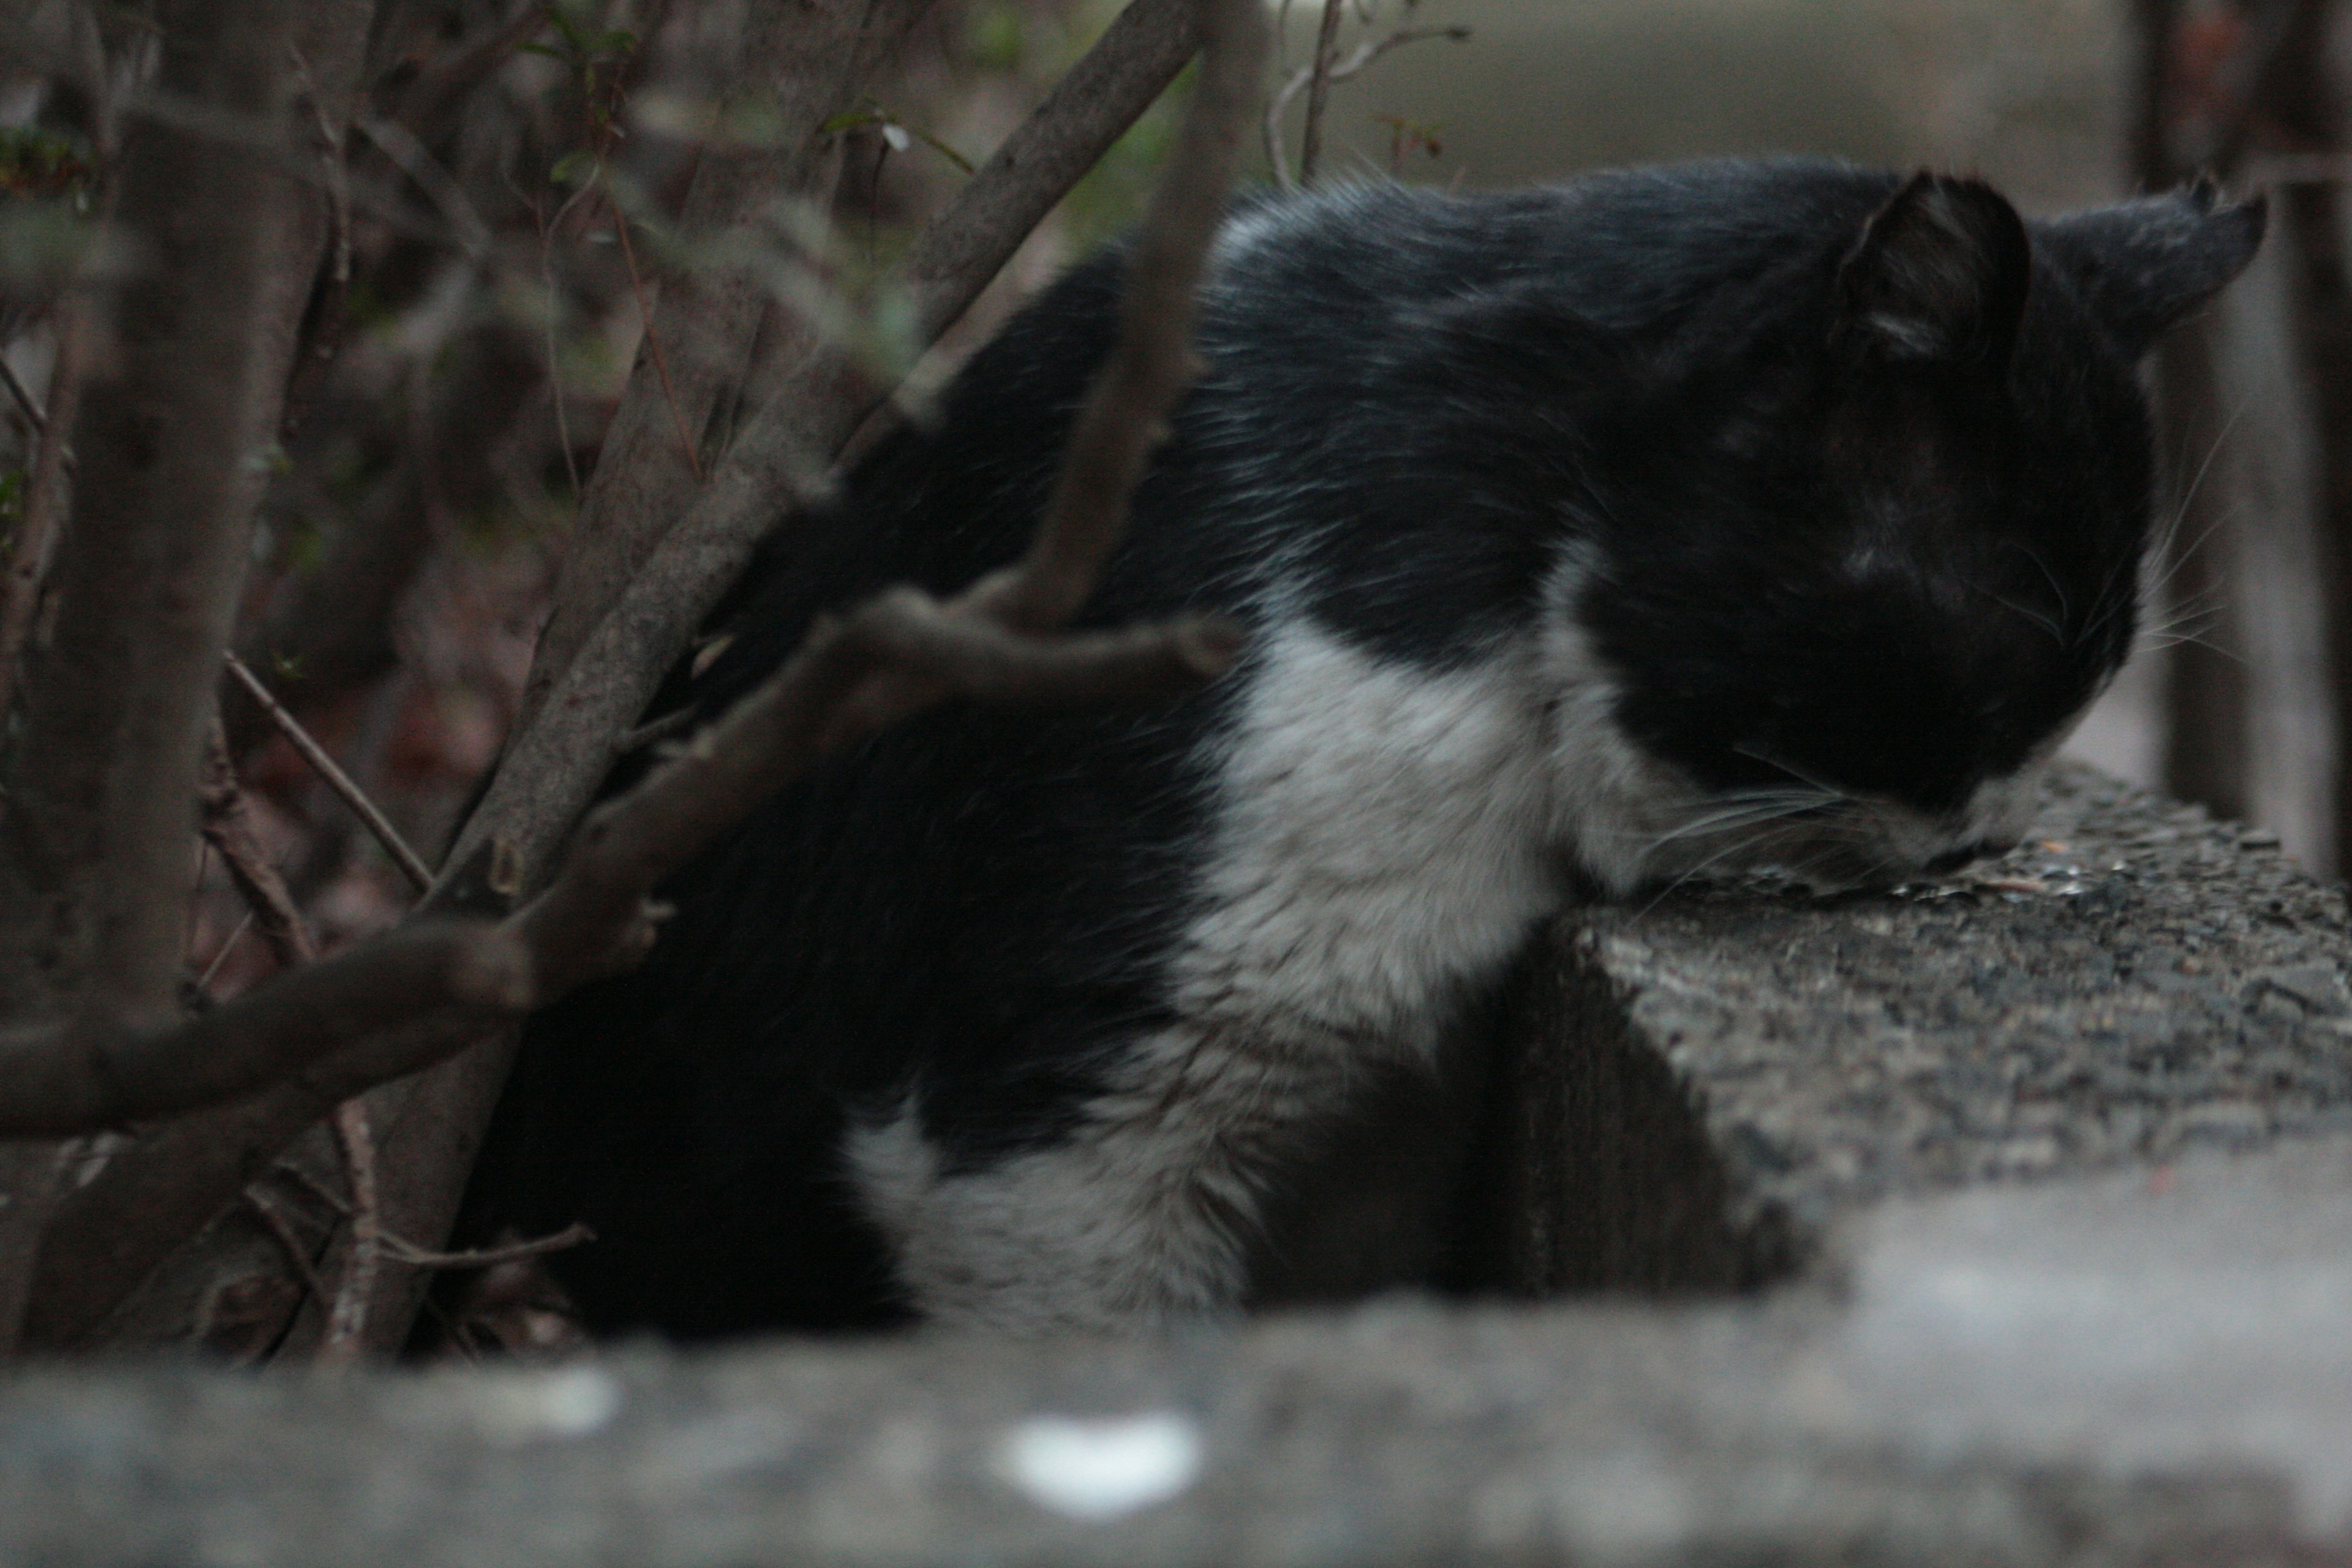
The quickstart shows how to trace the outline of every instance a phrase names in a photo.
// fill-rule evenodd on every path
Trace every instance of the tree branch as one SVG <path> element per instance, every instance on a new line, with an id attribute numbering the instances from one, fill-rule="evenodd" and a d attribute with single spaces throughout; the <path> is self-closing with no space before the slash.
<path id="1" fill-rule="evenodd" d="M 363 824 L 419 893 L 431 887 L 433 879 L 431 869 L 405 841 L 385 816 L 281 704 L 233 651 L 224 651 L 225 666 L 294 748 Z"/>
<path id="2" fill-rule="evenodd" d="M 1338 27 L 1344 11 L 1344 0 L 1324 0 L 1314 57 L 1307 69 L 1307 100 L 1297 179 L 1300 184 L 1312 184 L 1319 159 L 1327 100 L 1336 58 Z"/>
<path id="3" fill-rule="evenodd" d="M 699 456 L 680 447 L 680 426 L 697 442 L 742 391 L 754 370 L 752 353 L 772 306 L 763 282 L 743 270 L 682 268 L 666 277 L 627 385 L 606 429 L 518 715 L 518 731 L 530 723 L 552 687 L 648 554 L 687 510 L 704 481 Z M 937 0 L 831 0 L 820 5 L 750 7 L 730 99 L 754 99 L 779 119 L 762 145 L 719 145 L 703 149 L 679 226 L 687 254 L 729 235 L 761 234 L 776 207 L 799 199 L 824 205 L 835 174 L 824 122 L 856 103 L 870 73 Z M 815 341 L 798 322 L 767 331 L 770 358 L 803 359 Z M 654 344 L 670 351 L 657 362 Z"/>
<path id="4" fill-rule="evenodd" d="M 24 510 L 0 587 L 0 715 L 12 707 L 24 651 L 35 620 L 58 531 L 69 459 L 67 438 L 79 416 L 87 304 L 70 289 L 58 303 L 57 341 L 49 388 L 49 407 L 45 416 L 25 403 L 37 429 L 36 455 L 26 494 Z"/>
<path id="5" fill-rule="evenodd" d="M 1187 340 L 1192 295 L 1219 222 L 1264 59 L 1265 27 L 1258 0 L 1208 0 L 1207 66 L 1131 267 L 1121 341 L 1080 422 L 1050 524 L 1027 561 L 943 605 L 899 589 L 843 620 L 824 622 L 783 669 L 629 792 L 593 812 L 547 890 L 502 921 L 429 916 L 305 970 L 280 976 L 184 1027 L 152 1037 L 85 1019 L 70 1037 L 11 1042 L 26 1071 L 0 1071 L 0 1132 L 114 1122 L 273 1086 L 205 1131 L 215 1182 L 248 1173 L 270 1136 L 288 1137 L 334 1100 L 439 1060 L 587 978 L 639 957 L 653 935 L 646 899 L 660 879 L 824 754 L 946 696 L 1068 701 L 1159 689 L 1220 670 L 1239 645 L 1234 630 L 1213 621 L 1066 639 L 1033 635 L 1076 610 L 1123 521 L 1126 495 L 1108 490 L 1108 476 L 1134 472 L 1192 369 Z M 126 1212 L 112 1169 L 73 1196 L 43 1265 L 37 1331 L 46 1342 L 71 1338 L 141 1277 L 104 1224 Z M 375 1332 L 395 1339 L 406 1327 L 377 1313 Z M 438 1231 L 390 1226 L 429 1242 Z"/>
<path id="6" fill-rule="evenodd" d="M 1311 167 L 1302 153 L 1302 170 L 1294 178 L 1283 150 L 1281 121 L 1292 102 L 1316 79 L 1317 66 L 1311 65 L 1296 72 L 1272 95 L 1263 113 L 1262 132 L 1265 155 L 1282 189 L 1292 192 L 1311 176 Z M 1454 25 L 1437 27 L 1400 28 L 1379 38 L 1361 42 L 1345 58 L 1331 65 L 1324 79 L 1332 86 L 1352 79 L 1392 49 L 1423 41 L 1440 38 L 1459 42 L 1470 39 L 1474 30 L 1467 26 Z M 1320 115 L 1310 104 L 1310 122 L 1319 124 Z"/>
<path id="7" fill-rule="evenodd" d="M 944 211 L 926 225 L 898 265 L 898 278 L 916 292 L 919 341 L 929 343 L 961 316 L 1047 214 L 1171 84 L 1198 46 L 1192 0 L 1132 0 L 1082 59 L 1066 72 L 1037 110 L 998 148 Z"/>
<path id="8" fill-rule="evenodd" d="M 0 1015 L 22 1027 L 84 1016 L 89 997 L 143 1025 L 175 1012 L 193 798 L 218 659 L 242 586 L 263 467 L 253 460 L 274 438 L 298 321 L 327 228 L 310 187 L 285 174 L 297 132 L 286 86 L 296 48 L 322 63 L 360 50 L 367 9 L 331 0 L 298 8 L 288 0 L 173 0 L 161 9 L 161 65 L 142 102 L 164 99 L 245 126 L 260 146 L 223 141 L 155 116 L 138 116 L 123 147 L 109 228 L 129 232 L 143 264 L 115 296 L 110 374 L 91 384 L 71 433 L 79 460 L 72 523 L 57 553 L 58 629 L 26 699 L 18 771 L 0 828 Z M 36 1206 L 16 1204 L 0 1215 L 0 1232 L 32 1222 Z M 19 1271 L 16 1244 L 0 1236 L 0 1275 Z M 0 1345 L 14 1339 L 14 1323 L 0 1310 Z M 13 1280 L 0 1278 L 0 1302 L 14 1298 Z"/>
<path id="9" fill-rule="evenodd" d="M 237 780 L 222 727 L 216 716 L 207 735 L 204 771 L 198 792 L 200 830 L 220 857 L 280 968 L 294 968 L 316 958 L 316 948 L 283 880 L 260 843 L 248 802 Z"/>

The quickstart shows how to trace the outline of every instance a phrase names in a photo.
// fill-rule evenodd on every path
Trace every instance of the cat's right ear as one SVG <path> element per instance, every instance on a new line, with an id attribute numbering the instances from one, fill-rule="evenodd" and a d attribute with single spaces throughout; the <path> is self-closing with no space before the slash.
<path id="1" fill-rule="evenodd" d="M 1926 365 L 1973 363 L 1998 370 L 2007 365 L 2023 312 L 2032 270 L 2032 257 L 2025 225 L 2007 200 L 1981 182 L 1922 173 L 1906 183 L 1870 219 L 1838 270 L 1834 337 L 1870 360 Z"/>
<path id="2" fill-rule="evenodd" d="M 2246 268 L 2261 246 L 2267 220 L 2263 199 L 2222 205 L 2217 185 L 2202 180 L 2172 192 L 2060 217 L 2037 227 L 2053 258 L 2065 268 L 2086 303 L 2127 354 L 2137 358 L 2160 335 L 2204 304 Z"/>

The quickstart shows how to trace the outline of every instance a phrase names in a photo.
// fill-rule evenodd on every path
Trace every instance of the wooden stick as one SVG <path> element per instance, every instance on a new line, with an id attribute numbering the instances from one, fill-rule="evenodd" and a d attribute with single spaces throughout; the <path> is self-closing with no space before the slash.
<path id="1" fill-rule="evenodd" d="M 233 651 L 224 650 L 225 664 L 299 752 L 363 823 L 419 892 L 431 888 L 432 871 L 375 805 Z"/>

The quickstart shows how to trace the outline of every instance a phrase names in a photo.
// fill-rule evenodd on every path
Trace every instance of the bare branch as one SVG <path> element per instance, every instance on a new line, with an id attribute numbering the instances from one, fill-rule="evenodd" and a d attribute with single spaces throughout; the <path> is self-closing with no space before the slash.
<path id="1" fill-rule="evenodd" d="M 85 1024 L 71 1038 L 16 1041 L 27 1072 L 0 1071 L 0 1130 L 93 1124 L 158 1112 L 166 1091 L 184 1106 L 276 1085 L 216 1121 L 182 1123 L 138 1152 L 151 1166 L 171 1144 L 214 1185 L 241 1178 L 331 1101 L 439 1060 L 583 980 L 635 958 L 651 940 L 646 897 L 660 879 L 820 755 L 930 701 L 961 692 L 1014 700 L 1074 700 L 1168 686 L 1221 669 L 1238 644 L 1233 630 L 1213 622 L 1064 640 L 1021 635 L 1076 608 L 1124 516 L 1125 496 L 1106 491 L 1103 479 L 1139 467 L 1159 421 L 1190 374 L 1192 354 L 1165 315 L 1190 323 L 1192 292 L 1215 229 L 1263 60 L 1265 25 L 1256 0 L 1212 0 L 1208 66 L 1133 265 L 1122 342 L 1074 441 L 1071 468 L 1087 478 L 1066 488 L 1048 542 L 1014 573 L 987 580 L 946 606 L 901 591 L 819 631 L 783 669 L 635 787 L 592 814 L 547 891 L 502 921 L 431 917 L 267 984 L 160 1038 Z M 48 1343 L 69 1338 L 143 1275 L 141 1256 L 119 1247 L 129 1189 L 111 1168 L 68 1203 L 44 1258 L 34 1329 Z M 197 1195 L 183 1188 L 173 1201 L 193 1215 Z M 1119 426 L 1121 413 L 1145 422 L 1141 432 Z"/>
<path id="2" fill-rule="evenodd" d="M 1392 49 L 1433 38 L 1462 42 L 1473 37 L 1473 29 L 1466 26 L 1454 25 L 1438 27 L 1400 28 L 1375 39 L 1364 41 L 1328 71 L 1328 82 L 1334 85 L 1351 80 Z M 1283 190 L 1293 192 L 1310 173 L 1305 168 L 1297 177 L 1291 175 L 1283 149 L 1282 120 L 1299 93 L 1314 79 L 1316 67 L 1311 65 L 1294 73 L 1269 99 L 1262 117 L 1262 135 L 1266 157 Z"/>
<path id="3" fill-rule="evenodd" d="M 92 383 L 69 432 L 79 458 L 71 528 L 61 535 L 53 577 L 58 618 L 26 699 L 0 850 L 0 1016 L 73 1030 L 96 998 L 144 1026 L 175 1011 L 188 872 L 186 842 L 212 689 L 249 559 L 253 510 L 266 470 L 254 460 L 274 438 L 298 322 L 325 234 L 310 185 L 287 177 L 289 166 L 315 180 L 310 159 L 295 155 L 286 65 L 294 47 L 323 64 L 360 49 L 367 8 L 336 0 L 165 0 L 155 83 L 139 100 L 183 104 L 246 130 L 247 141 L 228 142 L 142 111 L 122 139 L 106 228 L 131 234 L 142 263 L 110 299 L 108 375 Z M 44 1204 L 12 1191 L 0 1233 L 38 1223 Z M 15 1340 L 13 1314 L 0 1310 L 0 1345 Z M 0 1279 L 0 1302 L 16 1296 L 15 1280 Z M 51 437 L 65 439 L 67 421 L 53 414 Z M 18 1247 L 0 1234 L 0 1258 Z"/>
<path id="4" fill-rule="evenodd" d="M 946 209 L 926 226 L 898 265 L 898 277 L 917 292 L 918 338 L 928 343 L 961 317 L 1043 218 L 1168 87 L 1197 47 L 1193 0 L 1132 0 L 1084 58 L 1068 70 L 1042 104 L 980 169 Z"/>
<path id="5" fill-rule="evenodd" d="M 207 737 L 204 773 L 199 785 L 200 830 L 216 851 L 282 969 L 312 962 L 316 948 L 283 880 L 261 844 L 251 812 L 230 760 L 225 733 L 216 717 Z"/>
<path id="6" fill-rule="evenodd" d="M 606 428 L 517 719 L 519 730 L 530 724 L 551 689 L 651 552 L 705 487 L 696 443 L 753 380 L 755 344 L 775 363 L 796 363 L 822 346 L 805 325 L 775 317 L 765 284 L 743 271 L 680 268 L 665 279 L 627 386 Z M 806 6 L 746 6 L 738 76 L 730 94 L 756 100 L 775 121 L 764 145 L 720 144 L 704 148 L 678 227 L 689 253 L 698 242 L 760 229 L 783 203 L 828 199 L 836 168 L 824 122 L 856 103 L 871 71 L 936 0 L 824 0 Z M 791 489 L 770 489 L 769 513 Z"/>
<path id="7" fill-rule="evenodd" d="M 336 1129 L 351 1186 L 352 1236 L 342 1278 L 332 1299 L 328 1323 L 315 1360 L 321 1365 L 350 1364 L 365 1353 L 364 1336 L 383 1250 L 373 1138 L 363 1100 L 354 1097 L 336 1108 Z"/>
<path id="8" fill-rule="evenodd" d="M 320 1301 L 331 1300 L 331 1294 L 310 1252 L 295 1231 L 284 1210 L 259 1185 L 247 1189 L 244 1200 L 262 1220 L 308 1290 Z"/>
<path id="9" fill-rule="evenodd" d="M 561 1230 L 544 1237 L 483 1248 L 448 1252 L 422 1249 L 396 1237 L 385 1237 L 386 1250 L 395 1260 L 414 1267 L 438 1269 L 485 1268 L 541 1257 L 576 1247 L 594 1239 L 594 1232 L 584 1223 L 575 1222 Z"/>
<path id="10" fill-rule="evenodd" d="M 1005 625 L 1024 629 L 1060 626 L 1082 605 L 1106 557 L 1124 529 L 1129 500 L 1150 454 L 1164 437 L 1164 421 L 1196 371 L 1192 343 L 1199 286 L 1237 168 L 1243 129 L 1258 96 L 1268 31 L 1262 5 L 1243 8 L 1233 0 L 1203 0 L 1204 64 L 1194 100 L 1171 153 L 1170 174 L 1157 189 L 1124 284 L 1119 340 L 1077 414 L 1063 468 L 1024 563 L 992 605 Z"/>
<path id="11" fill-rule="evenodd" d="M 486 26 L 430 63 L 402 94 L 394 118 L 421 143 L 434 140 L 446 111 L 484 81 L 544 24 L 553 0 L 523 0 L 505 21 Z"/>
<path id="12" fill-rule="evenodd" d="M 359 818 L 420 893 L 432 885 L 432 871 L 378 808 L 233 651 L 223 651 L 226 666 L 297 751 Z"/>
<path id="13" fill-rule="evenodd" d="M 361 117 L 354 124 L 394 166 L 416 184 L 430 197 L 468 259 L 480 264 L 489 257 L 493 243 L 488 228 L 476 212 L 462 187 L 405 126 L 396 121 Z"/>
<path id="14" fill-rule="evenodd" d="M 42 409 L 13 366 L 0 354 L 0 382 L 5 382 L 5 387 L 30 431 L 37 437 L 47 429 L 47 420 Z"/>
<path id="15" fill-rule="evenodd" d="M 1344 0 L 1324 0 L 1313 60 L 1308 68 L 1307 100 L 1297 179 L 1300 184 L 1312 184 L 1319 159 L 1325 114 L 1335 60 L 1339 24 L 1344 10 Z"/>
<path id="16" fill-rule="evenodd" d="M 72 465 L 67 441 L 79 410 L 88 306 L 69 290 L 57 309 L 57 338 L 49 390 L 49 408 L 45 416 L 26 398 L 24 405 L 37 430 L 36 457 L 26 492 L 24 510 L 0 592 L 0 715 L 12 705 L 25 647 L 41 601 L 43 585 L 58 531 L 66 475 Z"/>
<path id="17" fill-rule="evenodd" d="M 437 1008 L 490 1020 L 520 1015 L 535 995 L 528 957 L 485 921 L 441 919 L 404 927 L 256 987 L 236 1000 L 166 1030 L 141 1032 L 108 1012 L 92 1011 L 68 1024 L 0 1031 L 0 1137 L 61 1135 L 172 1115 L 252 1093 L 290 1075 L 339 1045 L 404 1025 Z"/>

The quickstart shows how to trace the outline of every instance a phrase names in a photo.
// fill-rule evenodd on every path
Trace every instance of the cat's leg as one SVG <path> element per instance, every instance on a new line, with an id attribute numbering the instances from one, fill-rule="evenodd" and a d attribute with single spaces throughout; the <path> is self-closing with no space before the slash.
<path id="1" fill-rule="evenodd" d="M 1266 1184 L 1301 1137 L 1340 1110 L 1348 1087 L 1323 1057 L 1281 1050 L 1226 1030 L 1178 1026 L 1139 1040 L 1118 1072 L 1119 1086 L 1089 1100 L 1080 1122 L 1056 1142 L 958 1170 L 923 1130 L 915 1104 L 850 1135 L 847 1163 L 865 1207 L 892 1244 L 899 1284 L 926 1318 L 1021 1332 L 1145 1329 L 1237 1314 L 1249 1292 L 1249 1258 Z"/>

